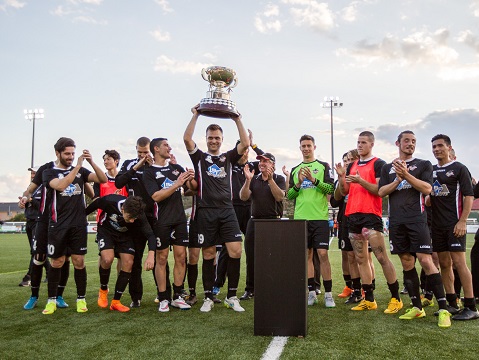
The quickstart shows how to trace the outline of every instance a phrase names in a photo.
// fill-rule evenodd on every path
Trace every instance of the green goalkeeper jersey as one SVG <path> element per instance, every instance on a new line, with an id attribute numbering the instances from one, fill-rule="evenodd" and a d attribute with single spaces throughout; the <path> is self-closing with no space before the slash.
<path id="1" fill-rule="evenodd" d="M 307 163 L 302 163 L 292 169 L 290 175 L 289 189 L 287 195 L 289 200 L 295 199 L 295 205 L 294 218 L 302 220 L 328 220 L 329 216 L 328 211 L 328 202 L 327 195 L 333 193 L 334 189 L 333 185 L 334 181 L 330 166 L 327 163 L 317 160 Z M 299 183 L 298 176 L 299 170 L 305 167 L 309 168 L 315 180 L 314 182 L 305 178 L 299 189 L 295 185 Z"/>

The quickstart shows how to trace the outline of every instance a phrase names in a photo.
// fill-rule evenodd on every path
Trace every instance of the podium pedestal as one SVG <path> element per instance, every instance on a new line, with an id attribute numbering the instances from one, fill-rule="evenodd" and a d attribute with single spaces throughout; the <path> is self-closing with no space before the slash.
<path id="1" fill-rule="evenodd" d="M 307 222 L 303 220 L 259 220 L 255 221 L 255 275 L 254 282 L 255 286 L 254 307 L 254 335 L 273 336 L 306 336 L 307 330 Z"/>

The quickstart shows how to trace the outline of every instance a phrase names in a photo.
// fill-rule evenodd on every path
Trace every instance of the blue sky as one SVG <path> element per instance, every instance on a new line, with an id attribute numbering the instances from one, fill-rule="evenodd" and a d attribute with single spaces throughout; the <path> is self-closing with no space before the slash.
<path id="1" fill-rule="evenodd" d="M 433 160 L 429 140 L 437 133 L 450 134 L 459 159 L 468 166 L 475 177 L 479 177 L 477 132 L 479 116 L 477 88 L 479 77 L 479 0 L 353 1 L 280 0 L 276 1 L 56 0 L 42 1 L 0 0 L 0 66 L 2 73 L 0 84 L 0 201 L 14 201 L 29 183 L 32 123 L 24 119 L 23 109 L 45 108 L 45 119 L 36 121 L 35 164 L 40 165 L 54 158 L 53 145 L 60 136 L 73 137 L 79 150 L 89 148 L 98 164 L 105 149 L 117 149 L 124 159 L 135 157 L 134 145 L 138 136 L 168 137 L 181 165 L 191 166 L 182 141 L 183 132 L 191 116 L 190 108 L 204 97 L 209 85 L 199 76 L 203 67 L 214 65 L 232 67 L 237 73 L 239 82 L 232 95 L 247 127 L 253 130 L 256 144 L 276 155 L 278 168 L 284 165 L 290 168 L 301 161 L 298 138 L 307 132 L 317 138 L 317 158 L 330 162 L 330 114 L 320 104 L 324 96 L 338 96 L 345 106 L 334 111 L 335 159 L 354 146 L 359 131 L 369 129 L 376 133 L 375 154 L 390 162 L 398 154 L 393 142 L 400 130 L 413 129 L 419 141 L 416 156 Z M 212 122 L 221 123 L 225 132 L 225 151 L 238 137 L 233 122 L 201 117 L 195 137 L 200 146 L 204 144 L 204 129 Z"/>

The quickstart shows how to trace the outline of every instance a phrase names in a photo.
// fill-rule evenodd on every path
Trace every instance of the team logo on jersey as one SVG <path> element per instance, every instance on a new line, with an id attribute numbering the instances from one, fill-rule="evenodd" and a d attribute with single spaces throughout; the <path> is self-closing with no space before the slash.
<path id="1" fill-rule="evenodd" d="M 215 178 L 223 178 L 227 175 L 223 167 L 220 168 L 218 165 L 214 164 L 209 167 L 208 168 L 207 174 Z"/>
<path id="2" fill-rule="evenodd" d="M 161 186 L 163 189 L 167 189 L 171 187 L 174 183 L 174 181 L 173 181 L 168 178 L 166 178 L 162 184 Z"/>
<path id="3" fill-rule="evenodd" d="M 446 185 L 444 184 L 440 184 L 439 181 L 435 180 L 433 184 L 433 191 L 435 196 L 448 196 L 450 193 Z"/>
<path id="4" fill-rule="evenodd" d="M 396 172 L 394 167 L 391 167 L 390 172 L 389 170 L 389 174 L 395 174 Z"/>
<path id="5" fill-rule="evenodd" d="M 70 184 L 64 191 L 59 194 L 62 196 L 68 196 L 70 197 L 74 195 L 80 195 L 82 192 L 80 186 L 77 184 Z"/>
<path id="6" fill-rule="evenodd" d="M 312 172 L 314 173 L 312 174 L 318 174 L 319 172 L 319 170 L 315 168 L 315 170 L 314 168 Z"/>
<path id="7" fill-rule="evenodd" d="M 109 223 L 116 231 L 121 232 L 125 232 L 129 229 L 125 226 L 121 226 L 119 223 L 123 218 L 122 216 L 115 214 L 111 214 L 108 219 L 109 221 Z"/>
<path id="8" fill-rule="evenodd" d="M 176 176 L 180 175 L 179 174 L 179 171 L 178 170 L 174 170 L 173 172 L 172 170 L 172 174 Z"/>
<path id="9" fill-rule="evenodd" d="M 413 171 L 413 170 L 417 169 L 417 166 L 415 165 L 413 165 L 409 167 L 408 168 L 409 171 Z"/>
<path id="10" fill-rule="evenodd" d="M 81 178 L 81 174 L 79 173 L 77 173 L 76 177 L 79 178 Z"/>
<path id="11" fill-rule="evenodd" d="M 206 162 L 213 163 L 211 156 L 212 155 L 208 155 L 205 159 Z"/>
<path id="12" fill-rule="evenodd" d="M 446 175 L 448 177 L 454 176 L 454 172 L 455 171 L 451 170 L 447 172 Z"/>
<path id="13" fill-rule="evenodd" d="M 162 171 L 158 171 L 157 173 L 156 171 L 156 179 L 162 178 L 165 177 L 161 172 Z"/>
<path id="14" fill-rule="evenodd" d="M 63 179 L 64 177 L 64 175 L 60 173 L 59 175 L 58 173 L 58 179 Z"/>
<path id="15" fill-rule="evenodd" d="M 226 157 L 222 155 L 222 156 L 219 157 L 219 162 L 225 162 L 226 161 Z"/>
<path id="16" fill-rule="evenodd" d="M 315 188 L 313 187 L 315 187 L 312 182 L 308 179 L 304 179 L 301 185 L 301 189 Z"/>

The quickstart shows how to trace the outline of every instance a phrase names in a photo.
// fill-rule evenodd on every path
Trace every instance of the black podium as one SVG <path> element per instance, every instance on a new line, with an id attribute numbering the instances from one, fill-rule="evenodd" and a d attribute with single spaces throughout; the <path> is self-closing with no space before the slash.
<path id="1" fill-rule="evenodd" d="M 254 307 L 254 335 L 273 336 L 306 336 L 307 330 L 307 222 L 302 220 L 281 220 L 255 220 L 255 275 L 254 282 L 255 286 Z"/>

